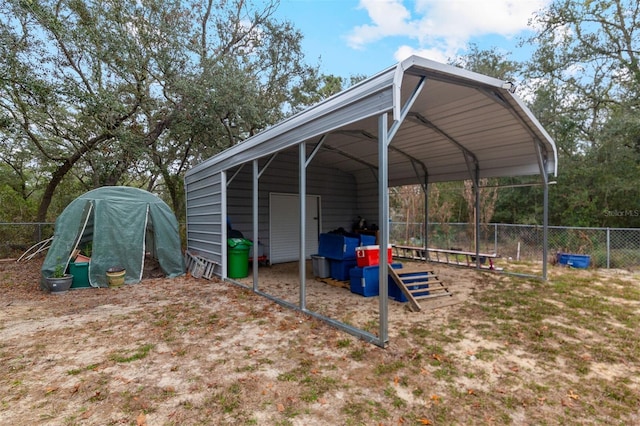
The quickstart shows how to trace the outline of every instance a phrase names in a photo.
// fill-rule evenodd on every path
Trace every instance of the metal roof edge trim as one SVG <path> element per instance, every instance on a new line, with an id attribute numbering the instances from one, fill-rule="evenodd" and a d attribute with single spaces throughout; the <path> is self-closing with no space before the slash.
<path id="1" fill-rule="evenodd" d="M 199 164 L 187 171 L 186 176 L 196 172 L 210 165 L 218 163 L 237 154 L 266 142 L 275 137 L 296 128 L 309 121 L 316 120 L 337 108 L 343 108 L 359 100 L 383 91 L 393 84 L 392 78 L 395 67 L 391 67 L 357 84 L 291 116 L 269 127 L 244 141 L 224 150 Z"/>
<path id="2" fill-rule="evenodd" d="M 557 177 L 558 169 L 558 154 L 556 145 L 554 140 L 548 133 L 535 116 L 526 105 L 520 97 L 513 93 L 507 91 L 511 99 L 515 101 L 520 109 L 527 115 L 527 117 L 540 132 L 544 137 L 548 143 L 552 148 L 553 152 L 553 162 L 554 160 L 553 169 L 553 175 Z"/>

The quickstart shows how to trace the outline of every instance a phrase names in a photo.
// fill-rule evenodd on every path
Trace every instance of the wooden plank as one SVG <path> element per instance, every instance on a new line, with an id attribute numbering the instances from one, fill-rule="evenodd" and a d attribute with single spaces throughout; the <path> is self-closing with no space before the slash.
<path id="1" fill-rule="evenodd" d="M 341 288 L 350 289 L 350 285 L 349 281 L 342 281 L 336 280 L 332 278 L 316 278 L 316 280 L 333 286 Z"/>
<path id="2" fill-rule="evenodd" d="M 423 310 L 412 294 L 408 290 L 404 283 L 400 277 L 393 268 L 388 268 L 389 274 L 392 278 L 396 284 L 408 300 L 411 311 L 420 311 Z"/>
<path id="3" fill-rule="evenodd" d="M 431 299 L 448 296 L 449 297 L 453 295 L 450 293 L 443 293 L 441 294 L 432 294 L 421 296 L 415 296 L 415 299 L 420 300 L 424 300 Z"/>
<path id="4" fill-rule="evenodd" d="M 438 292 L 442 291 L 449 292 L 449 290 L 445 287 L 424 287 L 416 289 L 410 288 L 407 290 L 413 294 L 415 293 L 415 294 L 427 292 Z M 411 286 L 411 284 L 408 285 Z"/>

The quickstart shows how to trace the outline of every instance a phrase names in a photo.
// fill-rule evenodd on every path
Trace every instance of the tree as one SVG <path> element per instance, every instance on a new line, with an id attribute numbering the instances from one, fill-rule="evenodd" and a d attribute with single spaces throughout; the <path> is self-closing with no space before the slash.
<path id="1" fill-rule="evenodd" d="M 520 68 L 518 63 L 509 59 L 509 53 L 500 52 L 497 48 L 493 47 L 489 49 L 480 49 L 477 44 L 471 43 L 468 47 L 466 54 L 453 59 L 449 64 L 462 68 L 506 81 L 511 81 L 515 82 Z"/>
<path id="2" fill-rule="evenodd" d="M 636 0 L 597 0 L 587 1 L 561 0 L 554 2 L 535 17 L 535 27 L 540 29 L 526 42 L 538 46 L 528 66 L 527 77 L 536 96 L 535 111 L 543 124 L 558 143 L 561 167 L 557 190 L 551 200 L 553 221 L 560 225 L 639 226 L 640 217 L 624 214 L 640 208 L 638 203 L 640 186 L 637 113 L 640 106 L 640 6 Z"/>
<path id="3" fill-rule="evenodd" d="M 5 60 L 0 68 L 0 131 L 5 141 L 22 141 L 26 152 L 32 152 L 30 166 L 46 172 L 48 179 L 41 191 L 37 220 L 45 220 L 57 188 L 68 177 L 76 178 L 84 189 L 126 183 L 153 189 L 166 195 L 178 215 L 183 211 L 182 175 L 190 165 L 244 140 L 298 108 L 300 100 L 295 97 L 296 88 L 317 77 L 317 69 L 305 64 L 300 45 L 301 35 L 289 22 L 277 22 L 272 18 L 278 1 L 262 3 L 259 10 L 243 0 L 181 2 L 172 0 L 116 0 L 108 2 L 5 0 L 0 2 L 0 48 Z"/>

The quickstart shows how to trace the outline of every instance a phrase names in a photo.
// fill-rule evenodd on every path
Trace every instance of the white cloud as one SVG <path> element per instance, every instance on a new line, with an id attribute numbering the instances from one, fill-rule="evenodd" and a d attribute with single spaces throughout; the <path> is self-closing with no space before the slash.
<path id="1" fill-rule="evenodd" d="M 415 25 L 410 22 L 411 14 L 399 0 L 360 0 L 359 9 L 365 9 L 373 23 L 355 27 L 348 37 L 349 45 L 354 48 L 359 48 L 366 44 L 373 42 L 385 37 L 400 35 L 404 36 L 409 30 L 410 26 Z"/>
<path id="2" fill-rule="evenodd" d="M 509 38 L 529 28 L 528 24 L 534 13 L 547 5 L 550 0 L 417 0 L 413 1 L 397 0 L 360 0 L 359 7 L 367 11 L 371 22 L 354 28 L 347 36 L 349 46 L 358 49 L 387 37 L 401 37 L 408 38 L 403 43 L 413 40 L 417 44 L 412 47 L 405 45 L 398 48 L 396 58 L 404 56 L 404 52 L 411 49 L 429 54 L 430 58 L 440 55 L 440 59 L 446 59 L 453 56 L 467 45 L 471 39 L 488 35 L 497 35 Z"/>
<path id="3" fill-rule="evenodd" d="M 427 48 L 423 49 L 411 47 L 412 46 L 402 45 L 395 50 L 394 57 L 395 61 L 400 62 L 409 57 L 413 55 L 419 56 L 439 62 L 446 64 L 447 60 L 455 55 L 444 53 L 441 49 L 437 48 Z"/>

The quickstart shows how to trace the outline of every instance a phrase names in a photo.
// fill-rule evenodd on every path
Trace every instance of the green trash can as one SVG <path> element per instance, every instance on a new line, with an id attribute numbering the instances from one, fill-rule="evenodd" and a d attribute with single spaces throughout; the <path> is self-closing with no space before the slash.
<path id="1" fill-rule="evenodd" d="M 231 238 L 227 240 L 228 244 L 228 270 L 227 274 L 229 278 L 243 278 L 248 276 L 249 264 L 249 252 L 252 245 L 252 242 L 243 238 Z"/>

